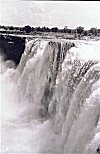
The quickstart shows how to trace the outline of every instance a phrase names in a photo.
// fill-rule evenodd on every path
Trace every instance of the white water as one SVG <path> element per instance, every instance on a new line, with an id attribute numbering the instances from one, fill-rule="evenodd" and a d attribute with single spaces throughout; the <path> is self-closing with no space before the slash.
<path id="1" fill-rule="evenodd" d="M 0 93 L 1 103 L 1 149 L 2 153 L 18 153 L 22 154 L 29 153 L 39 154 L 68 153 L 82 153 L 86 154 L 90 153 L 96 154 L 98 148 L 100 144 L 100 52 L 100 42 L 74 41 L 75 47 L 68 41 L 60 40 L 46 41 L 36 39 L 26 43 L 26 48 L 19 65 L 16 69 L 12 68 L 9 68 L 9 66 L 13 66 L 13 62 L 4 62 L 1 56 L 1 89 Z"/>

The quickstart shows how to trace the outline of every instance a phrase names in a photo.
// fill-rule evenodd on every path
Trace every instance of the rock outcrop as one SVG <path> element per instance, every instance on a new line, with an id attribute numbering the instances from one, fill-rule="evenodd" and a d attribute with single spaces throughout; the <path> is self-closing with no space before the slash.
<path id="1" fill-rule="evenodd" d="M 21 56 L 24 51 L 25 47 L 25 39 L 27 38 L 22 38 L 17 36 L 5 35 L 0 35 L 0 53 L 1 51 L 4 55 L 4 60 L 13 60 L 15 62 L 16 66 L 20 61 Z"/>

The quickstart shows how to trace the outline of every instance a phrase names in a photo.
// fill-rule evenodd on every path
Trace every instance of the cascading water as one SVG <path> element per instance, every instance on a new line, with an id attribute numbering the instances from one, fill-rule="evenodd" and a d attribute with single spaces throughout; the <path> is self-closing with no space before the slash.
<path id="1" fill-rule="evenodd" d="M 100 55 L 99 51 L 100 47 L 100 42 L 78 41 L 54 40 L 42 40 L 37 39 L 26 42 L 26 47 L 24 53 L 21 58 L 19 65 L 15 68 L 13 67 L 14 65 L 12 61 L 3 61 L 3 57 L 1 57 L 1 116 L 1 147 L 2 153 L 19 153 L 23 154 L 28 153 L 43 154 L 47 153 L 48 154 L 61 153 L 59 154 L 68 153 L 77 153 L 92 154 L 100 153 Z"/>

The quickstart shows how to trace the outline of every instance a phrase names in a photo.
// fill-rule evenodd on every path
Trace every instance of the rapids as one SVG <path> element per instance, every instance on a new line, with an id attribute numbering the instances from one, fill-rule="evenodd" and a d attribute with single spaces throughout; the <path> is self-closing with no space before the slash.
<path id="1" fill-rule="evenodd" d="M 35 40 L 26 41 L 26 45 L 25 50 L 21 58 L 18 67 L 15 66 L 13 61 L 4 61 L 2 54 L 0 57 L 1 66 L 0 73 L 0 81 L 1 92 L 0 90 L 1 106 L 1 152 L 10 154 L 13 153 L 23 154 L 27 153 L 42 154 L 72 154 L 70 153 L 96 154 L 100 153 L 100 41 L 84 41 L 74 40 L 70 41 L 66 40 L 45 40 L 33 39 Z"/>

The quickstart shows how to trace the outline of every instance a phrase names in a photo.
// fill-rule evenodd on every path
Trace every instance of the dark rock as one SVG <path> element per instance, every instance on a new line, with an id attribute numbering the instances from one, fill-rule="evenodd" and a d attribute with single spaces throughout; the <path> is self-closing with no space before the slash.
<path id="1" fill-rule="evenodd" d="M 12 60 L 16 63 L 14 64 L 19 64 L 21 56 L 24 51 L 25 47 L 25 39 L 27 38 L 22 38 L 17 36 L 5 35 L 0 35 L 0 48 L 2 52 L 4 55 L 4 60 Z"/>
<path id="2" fill-rule="evenodd" d="M 97 149 L 97 153 L 100 154 L 100 145 Z"/>

